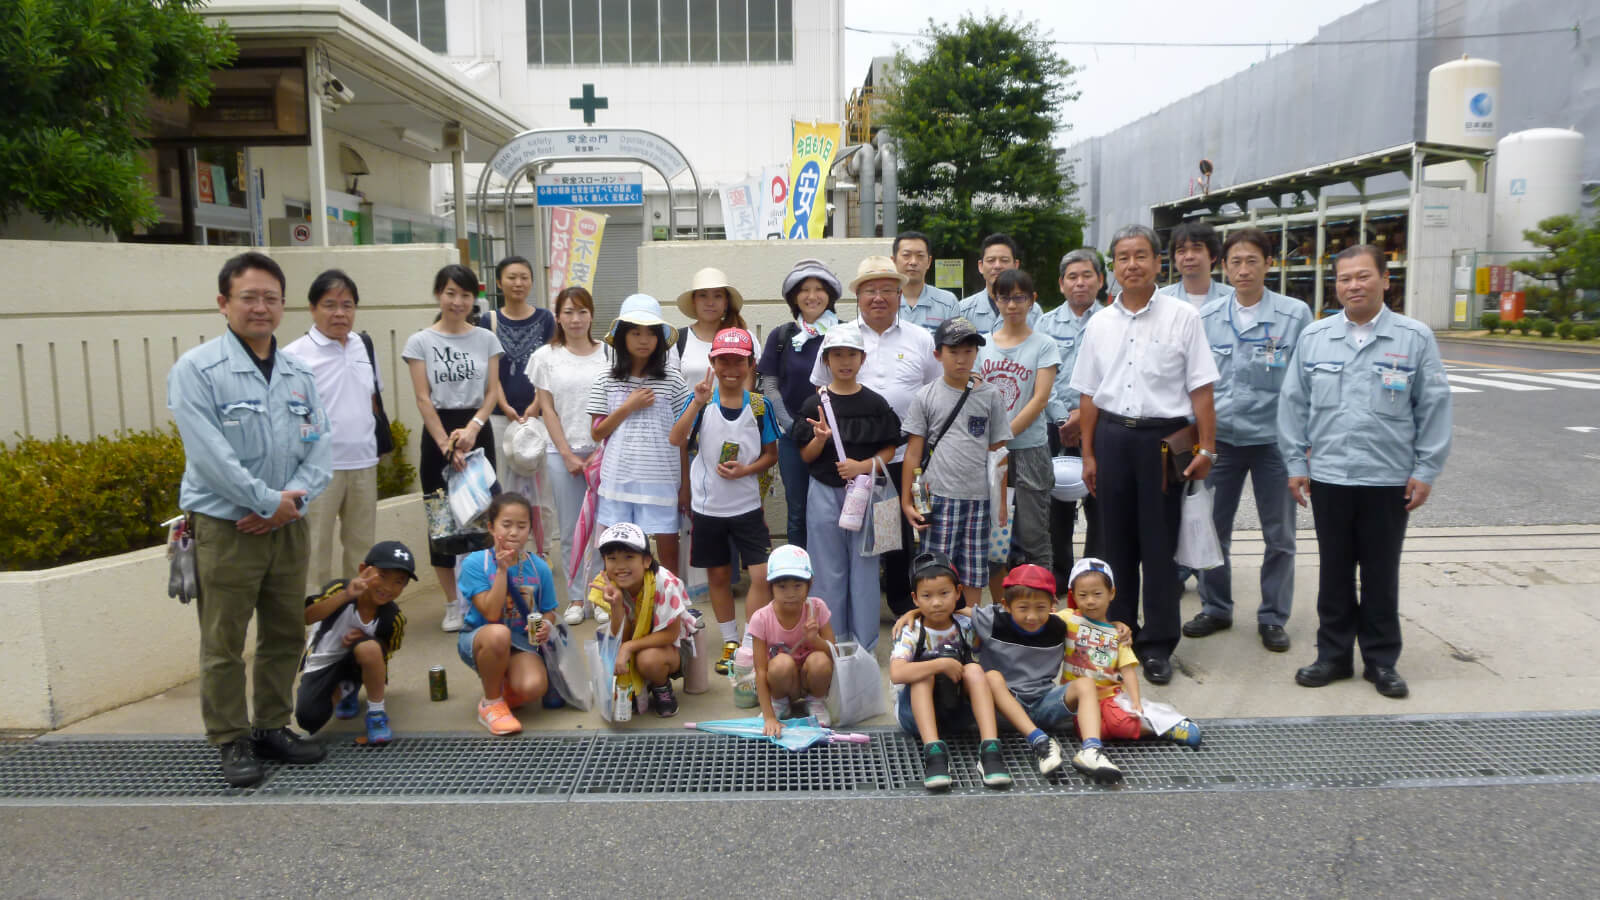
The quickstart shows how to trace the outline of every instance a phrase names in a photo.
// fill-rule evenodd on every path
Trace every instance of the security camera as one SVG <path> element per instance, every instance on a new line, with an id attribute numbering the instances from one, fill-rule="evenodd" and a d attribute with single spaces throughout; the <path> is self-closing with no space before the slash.
<path id="1" fill-rule="evenodd" d="M 329 75 L 323 83 L 323 94 L 325 101 L 325 106 L 334 108 L 351 103 L 355 98 L 354 92 L 349 88 L 336 76 Z"/>

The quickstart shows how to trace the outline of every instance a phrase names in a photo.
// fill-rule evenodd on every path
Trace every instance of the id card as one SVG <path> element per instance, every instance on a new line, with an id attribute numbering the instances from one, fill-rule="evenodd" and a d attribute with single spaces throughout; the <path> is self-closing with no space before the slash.
<path id="1" fill-rule="evenodd" d="M 299 426 L 301 441 L 309 443 L 320 440 L 321 435 L 316 425 L 308 423 L 304 423 Z"/>
<path id="2" fill-rule="evenodd" d="M 1399 392 L 1407 390 L 1409 385 L 1409 373 L 1395 369 L 1381 371 L 1382 387 L 1386 390 Z"/>

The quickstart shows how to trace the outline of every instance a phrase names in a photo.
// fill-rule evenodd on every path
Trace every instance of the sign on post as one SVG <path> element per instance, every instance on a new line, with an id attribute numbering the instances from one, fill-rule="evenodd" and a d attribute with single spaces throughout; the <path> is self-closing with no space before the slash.
<path id="1" fill-rule="evenodd" d="M 509 179 L 530 161 L 538 159 L 583 159 L 601 156 L 626 157 L 640 159 L 658 169 L 669 181 L 689 168 L 687 161 L 674 146 L 658 135 L 635 129 L 580 129 L 569 131 L 536 131 L 523 133 L 501 147 L 489 162 L 490 167 L 503 178 Z"/>
<path id="2" fill-rule="evenodd" d="M 570 173 L 537 175 L 535 181 L 536 202 L 540 206 L 637 206 L 643 204 L 643 177 L 640 172 L 627 173 Z"/>

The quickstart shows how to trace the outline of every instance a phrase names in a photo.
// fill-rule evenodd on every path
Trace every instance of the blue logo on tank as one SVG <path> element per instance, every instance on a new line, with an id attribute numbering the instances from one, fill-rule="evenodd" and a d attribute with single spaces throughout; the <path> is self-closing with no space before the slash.
<path id="1" fill-rule="evenodd" d="M 1488 92 L 1478 92 L 1469 101 L 1469 108 L 1472 114 L 1478 117 L 1487 117 L 1493 112 L 1493 100 Z"/>

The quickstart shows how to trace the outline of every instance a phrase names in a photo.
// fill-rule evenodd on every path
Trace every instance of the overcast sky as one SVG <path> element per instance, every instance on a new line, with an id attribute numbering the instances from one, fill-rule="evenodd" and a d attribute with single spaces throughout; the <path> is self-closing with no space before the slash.
<path id="1" fill-rule="evenodd" d="M 924 32 L 929 18 L 951 25 L 964 13 L 1008 12 L 1020 6 L 1056 40 L 1178 42 L 1274 42 L 1273 54 L 1314 36 L 1317 28 L 1364 5 L 1365 0 L 1326 0 L 1317 4 L 1286 3 L 1281 0 L 1229 0 L 1225 3 L 1175 2 L 1169 0 L 1101 0 L 1093 3 L 1065 0 L 988 7 L 954 0 L 845 0 L 846 27 L 898 32 Z M 1267 47 L 1229 48 L 1116 47 L 1058 46 L 1059 53 L 1080 70 L 1073 78 L 1082 97 L 1066 106 L 1062 115 L 1073 127 L 1060 138 L 1068 144 L 1107 132 L 1194 93 L 1267 57 Z M 872 58 L 918 43 L 914 37 L 845 32 L 846 84 L 852 90 L 864 81 Z"/>

